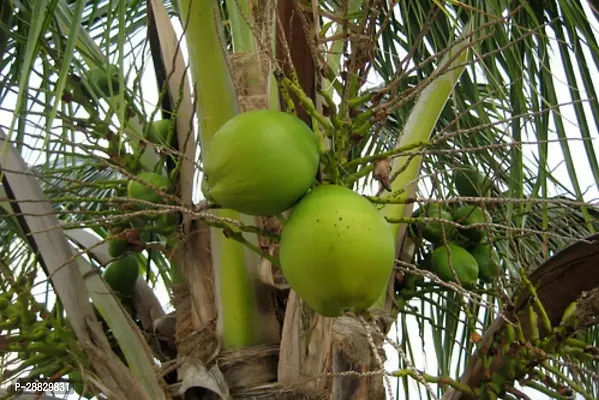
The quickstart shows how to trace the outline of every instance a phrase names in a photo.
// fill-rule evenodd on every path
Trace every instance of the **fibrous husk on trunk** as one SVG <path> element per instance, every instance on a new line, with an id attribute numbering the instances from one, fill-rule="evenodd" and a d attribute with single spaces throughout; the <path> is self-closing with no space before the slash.
<path id="1" fill-rule="evenodd" d="M 268 75 L 270 68 L 270 59 L 264 54 L 253 52 L 235 52 L 229 58 L 229 62 L 231 66 L 232 76 L 238 96 L 239 107 L 241 112 L 264 109 L 268 109 Z"/>
<path id="2" fill-rule="evenodd" d="M 303 385 L 306 391 L 320 391 L 330 386 L 330 377 L 325 376 L 330 367 L 331 355 L 331 341 L 334 323 L 334 319 L 320 316 L 309 309 L 292 289 L 288 298 L 283 329 L 278 370 L 279 382 L 286 386 Z"/>
<path id="3" fill-rule="evenodd" d="M 199 326 L 195 326 L 192 316 L 193 314 L 191 297 L 187 288 L 181 284 L 173 288 L 177 316 L 176 335 L 176 339 L 178 354 L 179 358 L 184 357 L 188 357 L 200 360 L 207 365 L 211 363 L 219 352 L 220 346 L 216 333 L 216 319 L 209 321 Z"/>
<path id="4" fill-rule="evenodd" d="M 377 358 L 373 352 L 373 344 L 377 350 L 380 360 L 384 360 L 385 356 L 382 346 L 384 339 L 381 335 L 375 333 L 373 327 L 368 327 L 373 343 L 370 343 L 365 326 L 355 317 L 344 316 L 336 319 L 334 327 L 333 340 L 333 355 L 332 372 L 342 376 L 336 376 L 332 389 L 332 399 L 381 399 L 385 399 L 385 390 L 382 384 L 383 374 L 368 375 L 373 372 L 382 370 L 384 366 L 378 364 Z M 343 377 L 343 372 L 351 372 Z"/>
<path id="5" fill-rule="evenodd" d="M 185 284 L 178 284 L 173 286 L 173 304 L 177 314 L 176 338 L 179 357 L 189 357 L 200 360 L 206 364 L 210 363 L 218 352 L 220 346 L 217 339 L 216 330 L 216 310 L 214 296 L 214 280 L 211 262 L 208 227 L 193 220 L 191 233 L 180 242 L 179 246 L 175 249 L 172 261 L 179 266 L 181 272 L 186 278 Z"/>
<path id="6" fill-rule="evenodd" d="M 218 358 L 218 362 L 233 393 L 242 393 L 269 382 L 275 382 L 277 379 L 277 373 L 278 345 L 258 345 L 243 349 L 223 351 Z"/>

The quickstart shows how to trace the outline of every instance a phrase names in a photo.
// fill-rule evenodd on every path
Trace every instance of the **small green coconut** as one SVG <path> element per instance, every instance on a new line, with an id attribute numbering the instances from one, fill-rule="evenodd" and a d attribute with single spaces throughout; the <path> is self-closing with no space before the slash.
<path id="1" fill-rule="evenodd" d="M 427 222 L 423 224 L 422 234 L 424 238 L 434 244 L 438 244 L 444 241 L 450 241 L 455 237 L 457 230 L 454 225 L 441 222 Z M 450 212 L 445 209 L 441 204 L 429 204 L 422 209 L 416 210 L 419 211 L 418 216 L 424 214 L 425 217 L 431 218 L 435 218 L 451 222 L 453 218 Z"/>
<path id="2" fill-rule="evenodd" d="M 474 286 L 478 280 L 479 268 L 476 260 L 468 251 L 461 247 L 454 244 L 438 247 L 432 254 L 431 264 L 433 272 L 442 280 L 448 282 L 456 282 L 456 276 L 463 287 L 469 288 Z"/>
<path id="3" fill-rule="evenodd" d="M 107 266 L 103 274 L 104 279 L 110 288 L 124 297 L 132 296 L 137 279 L 139 276 L 139 266 L 136 258 L 132 254 L 112 262 Z"/>
<path id="4" fill-rule="evenodd" d="M 466 167 L 455 172 L 454 181 L 456 189 L 461 196 L 468 197 L 489 197 L 492 184 L 492 182 L 479 171 L 471 167 Z"/>
<path id="5" fill-rule="evenodd" d="M 162 235 L 167 235 L 177 230 L 178 222 L 178 216 L 174 213 L 169 213 L 167 214 L 161 214 L 156 221 L 156 225 L 155 232 Z"/>
<path id="6" fill-rule="evenodd" d="M 123 160 L 124 164 L 128 171 L 132 174 L 138 174 L 141 170 L 143 166 L 142 165 L 141 161 L 138 157 L 133 154 L 125 154 L 120 158 Z"/>
<path id="7" fill-rule="evenodd" d="M 469 251 L 472 256 L 476 259 L 479 269 L 479 276 L 480 280 L 486 283 L 489 283 L 496 279 L 497 279 L 498 273 L 499 257 L 495 249 L 487 244 L 479 244 Z"/>
<path id="8" fill-rule="evenodd" d="M 169 119 L 164 119 L 152 122 L 149 132 L 148 136 L 148 140 L 152 143 L 160 145 L 165 145 L 169 144 L 168 140 L 168 136 L 173 123 L 173 121 Z"/>
<path id="9" fill-rule="evenodd" d="M 477 224 L 484 224 L 492 221 L 490 214 L 478 206 L 472 205 L 465 205 L 455 210 L 453 214 L 453 220 L 461 225 L 466 226 L 460 230 L 460 234 L 467 238 L 472 243 L 479 243 L 485 236 L 485 231 L 482 226 L 469 228 L 468 225 Z"/>
<path id="10" fill-rule="evenodd" d="M 129 246 L 129 242 L 125 239 L 121 238 L 113 239 L 108 240 L 108 252 L 110 256 L 114 258 L 119 257 L 124 254 L 127 250 Z"/>
<path id="11" fill-rule="evenodd" d="M 154 203 L 163 203 L 163 198 L 157 192 L 142 183 L 135 180 L 130 180 L 127 189 L 128 197 L 135 199 L 148 201 Z M 151 172 L 144 172 L 137 175 L 137 178 L 141 181 L 153 186 L 165 193 L 170 193 L 172 190 L 171 180 L 166 176 Z"/>
<path id="12" fill-rule="evenodd" d="M 205 197 L 220 206 L 250 215 L 265 216 L 278 214 L 290 208 L 302 198 L 315 181 L 319 163 L 319 151 L 315 135 L 305 123 L 296 117 L 283 112 L 264 110 L 254 110 L 237 115 L 225 123 L 217 132 L 209 144 L 204 159 L 204 181 L 202 188 Z"/>

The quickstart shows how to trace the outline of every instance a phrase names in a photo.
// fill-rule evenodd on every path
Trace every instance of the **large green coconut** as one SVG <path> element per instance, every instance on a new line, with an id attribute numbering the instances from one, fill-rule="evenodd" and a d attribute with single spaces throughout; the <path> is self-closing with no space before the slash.
<path id="1" fill-rule="evenodd" d="M 144 172 L 137 175 L 137 177 L 141 182 L 134 180 L 129 181 L 127 189 L 128 197 L 135 199 L 143 200 L 155 203 L 163 203 L 163 198 L 157 192 L 148 186 L 144 185 L 142 181 L 157 188 L 161 191 L 167 193 L 171 192 L 172 186 L 168 177 L 152 172 Z"/>
<path id="2" fill-rule="evenodd" d="M 139 268 L 137 260 L 132 254 L 125 257 L 111 262 L 106 268 L 103 274 L 104 279 L 111 289 L 125 297 L 132 296 L 136 282 L 139 275 Z"/>
<path id="3" fill-rule="evenodd" d="M 214 136 L 208 147 L 204 160 L 204 182 L 202 189 L 206 198 L 223 207 L 232 209 L 249 215 L 264 216 L 280 213 L 290 208 L 308 191 L 315 179 L 319 162 L 319 153 L 316 139 L 309 127 L 296 117 L 282 112 L 263 110 L 255 110 L 237 115 L 225 123 Z"/>
<path id="4" fill-rule="evenodd" d="M 115 258 L 119 257 L 125 253 L 129 248 L 129 242 L 126 237 L 122 235 L 124 228 L 119 226 L 111 229 L 109 233 L 112 237 L 108 241 L 108 252 L 111 257 Z"/>
<path id="5" fill-rule="evenodd" d="M 433 252 L 431 260 L 431 266 L 434 273 L 442 280 L 448 282 L 456 282 L 456 275 L 460 284 L 466 288 L 474 286 L 478 279 L 479 271 L 477 261 L 468 251 L 461 247 L 453 244 L 439 247 Z"/>
<path id="6" fill-rule="evenodd" d="M 395 242 L 389 225 L 380 213 L 368 200 L 347 188 L 335 185 L 321 185 L 308 193 L 295 207 L 283 230 L 280 245 L 280 261 L 283 272 L 290 285 L 307 305 L 323 316 L 332 317 L 340 316 L 347 311 L 359 312 L 369 308 L 382 293 L 393 269 L 395 254 Z"/>
<path id="7" fill-rule="evenodd" d="M 490 190 L 492 185 L 491 181 L 476 169 L 472 167 L 468 167 L 459 170 L 455 173 L 454 180 L 455 186 L 460 196 L 469 197 L 488 197 L 490 194 Z"/>
<path id="8" fill-rule="evenodd" d="M 478 245 L 470 250 L 470 254 L 476 259 L 479 269 L 479 277 L 483 282 L 488 283 L 496 279 L 498 275 L 498 269 L 499 257 L 495 249 L 488 245 L 483 243 Z"/>
<path id="9" fill-rule="evenodd" d="M 483 224 L 491 222 L 492 218 L 486 211 L 479 207 L 474 205 L 466 205 L 455 210 L 453 214 L 453 220 L 461 225 L 466 226 L 462 229 L 460 229 L 460 233 L 467 238 L 473 243 L 479 243 L 485 236 L 485 232 L 482 226 L 478 227 L 468 227 L 468 225 L 477 224 Z"/>

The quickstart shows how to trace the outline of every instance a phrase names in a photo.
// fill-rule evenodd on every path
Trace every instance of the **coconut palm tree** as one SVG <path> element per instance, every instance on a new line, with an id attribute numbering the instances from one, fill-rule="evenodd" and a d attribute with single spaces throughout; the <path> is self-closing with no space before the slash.
<path id="1" fill-rule="evenodd" d="M 599 166 L 593 142 L 599 120 L 597 95 L 598 51 L 594 1 L 488 1 L 278 0 L 5 0 L 0 3 L 1 148 L 0 347 L 4 385 L 17 396 L 16 383 L 43 382 L 42 392 L 68 382 L 84 397 L 128 399 L 290 398 L 377 399 L 386 397 L 467 399 L 599 397 L 597 374 L 598 252 L 595 233 L 599 211 L 591 200 L 599 185 Z M 209 162 L 243 175 L 243 185 L 263 187 L 267 174 L 300 174 L 289 155 L 298 149 L 280 148 L 263 158 L 248 156 L 269 143 L 232 141 L 209 160 L 206 156 L 224 124 L 255 109 L 290 113 L 311 129 L 320 162 L 312 187 L 335 185 L 351 188 L 392 234 L 394 253 L 379 289 L 374 274 L 377 265 L 350 260 L 338 270 L 330 254 L 348 255 L 385 243 L 386 236 L 369 237 L 365 226 L 346 226 L 359 234 L 358 243 L 335 242 L 342 250 L 293 253 L 287 260 L 316 256 L 319 273 L 301 272 L 304 285 L 295 283 L 279 255 L 279 244 L 293 214 L 309 197 L 298 196 L 295 206 L 274 215 L 245 215 L 249 201 L 271 202 L 281 188 L 235 193 L 235 207 L 210 195 Z M 347 281 L 352 288 L 346 295 L 357 302 L 369 290 L 380 294 L 366 306 L 337 307 L 335 295 Z M 358 214 L 339 196 L 317 212 Z M 317 250 L 326 237 L 314 228 L 299 238 L 300 248 L 310 239 Z M 253 136 L 270 123 L 261 119 L 241 129 Z M 317 302 L 334 308 L 334 317 L 317 309 Z"/>

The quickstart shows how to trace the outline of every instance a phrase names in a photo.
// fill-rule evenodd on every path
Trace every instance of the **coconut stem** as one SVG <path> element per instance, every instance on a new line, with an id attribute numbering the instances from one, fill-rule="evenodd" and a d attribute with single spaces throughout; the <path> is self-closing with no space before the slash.
<path id="1" fill-rule="evenodd" d="M 197 104 L 202 150 L 209 144 L 216 131 L 229 119 L 238 113 L 238 107 L 236 94 L 225 55 L 222 37 L 222 26 L 216 22 L 221 20 L 218 8 L 213 0 L 179 0 L 183 26 L 186 34 L 193 86 L 197 91 Z"/>

